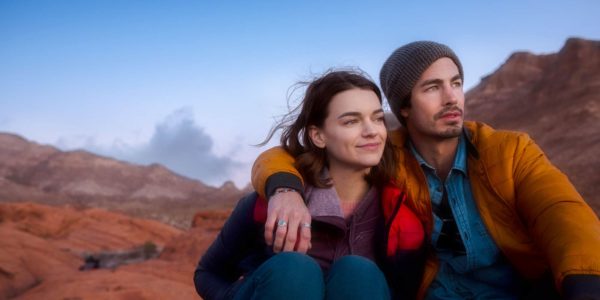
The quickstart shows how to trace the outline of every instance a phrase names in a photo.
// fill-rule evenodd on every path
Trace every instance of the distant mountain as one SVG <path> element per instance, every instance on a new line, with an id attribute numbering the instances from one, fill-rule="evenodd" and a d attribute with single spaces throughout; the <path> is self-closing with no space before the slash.
<path id="1" fill-rule="evenodd" d="M 247 190 L 239 191 L 232 182 L 227 182 L 218 188 L 208 186 L 199 181 L 181 176 L 160 165 L 140 166 L 100 156 L 84 151 L 72 151 L 64 152 L 50 146 L 35 143 L 13 134 L 0 133 L 0 202 L 12 202 L 31 201 L 49 204 L 68 204 L 84 207 L 97 207 L 120 211 L 136 216 L 155 219 L 182 228 L 187 228 L 197 211 L 209 208 L 231 207 Z"/>
<path id="2" fill-rule="evenodd" d="M 513 53 L 500 68 L 490 75 L 482 79 L 480 83 L 466 94 L 466 110 L 467 118 L 486 122 L 497 128 L 523 131 L 529 133 L 541 147 L 553 163 L 566 173 L 578 190 L 599 215 L 600 211 L 600 42 L 575 38 L 570 38 L 558 53 L 542 55 L 521 52 Z"/>

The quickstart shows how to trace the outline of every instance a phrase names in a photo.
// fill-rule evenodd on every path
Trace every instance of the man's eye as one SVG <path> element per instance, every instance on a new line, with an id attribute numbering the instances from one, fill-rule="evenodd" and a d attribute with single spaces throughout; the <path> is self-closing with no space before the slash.
<path id="1" fill-rule="evenodd" d="M 429 86 L 431 87 L 427 87 L 425 90 L 425 92 L 428 92 L 435 91 L 439 88 L 436 86 Z"/>
<path id="2" fill-rule="evenodd" d="M 354 119 L 349 119 L 351 120 L 347 120 L 342 123 L 345 125 L 350 125 L 358 123 L 358 120 Z"/>
<path id="3" fill-rule="evenodd" d="M 460 87 L 462 86 L 462 82 L 460 81 L 455 81 L 457 82 L 453 82 L 453 86 L 456 87 Z"/>

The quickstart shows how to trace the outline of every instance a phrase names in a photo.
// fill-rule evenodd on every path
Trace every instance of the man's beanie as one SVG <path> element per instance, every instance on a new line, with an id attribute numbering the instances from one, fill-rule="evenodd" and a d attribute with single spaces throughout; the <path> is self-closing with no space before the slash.
<path id="1" fill-rule="evenodd" d="M 443 57 L 448 57 L 455 63 L 458 68 L 460 76 L 464 80 L 463 70 L 460 61 L 453 51 L 448 46 L 434 42 L 428 41 L 417 41 L 405 45 L 394 51 L 384 64 L 380 72 L 380 84 L 393 113 L 401 120 L 400 109 L 405 107 L 403 101 L 407 101 L 407 97 L 411 94 L 412 89 L 424 71 L 433 63 L 437 60 Z"/>

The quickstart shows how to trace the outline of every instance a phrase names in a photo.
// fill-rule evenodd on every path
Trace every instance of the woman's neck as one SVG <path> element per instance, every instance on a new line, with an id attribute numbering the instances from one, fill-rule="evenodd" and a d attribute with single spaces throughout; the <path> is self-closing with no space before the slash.
<path id="1" fill-rule="evenodd" d="M 329 174 L 332 179 L 334 188 L 335 188 L 341 202 L 358 202 L 362 200 L 370 188 L 368 183 L 365 178 L 365 175 L 368 174 L 369 169 L 365 170 L 352 170 L 345 168 L 338 168 L 330 166 Z"/>

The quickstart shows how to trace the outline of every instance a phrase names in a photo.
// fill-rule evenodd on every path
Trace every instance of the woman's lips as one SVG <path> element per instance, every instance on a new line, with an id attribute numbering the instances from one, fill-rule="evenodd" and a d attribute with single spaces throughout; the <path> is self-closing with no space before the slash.
<path id="1" fill-rule="evenodd" d="M 362 144 L 357 146 L 358 148 L 366 150 L 378 150 L 381 144 L 382 143 L 369 143 L 365 144 Z"/>

